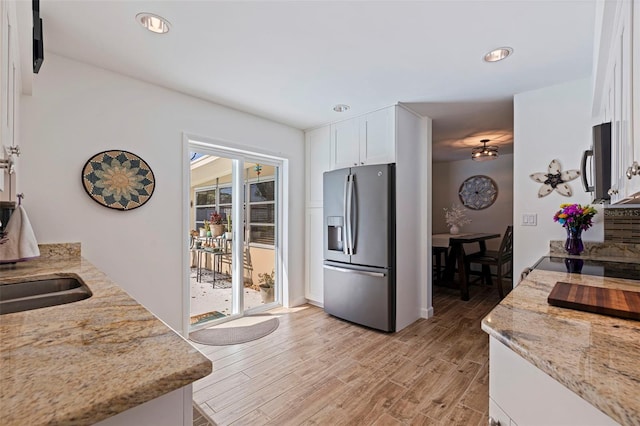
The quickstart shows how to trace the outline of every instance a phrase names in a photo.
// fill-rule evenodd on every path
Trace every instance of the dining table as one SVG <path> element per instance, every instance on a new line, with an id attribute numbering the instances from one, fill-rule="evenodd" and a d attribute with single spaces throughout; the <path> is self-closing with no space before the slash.
<path id="1" fill-rule="evenodd" d="M 197 238 L 191 249 L 192 252 L 195 252 L 196 258 L 196 280 L 198 283 L 202 281 L 203 273 L 203 269 L 205 269 L 206 260 L 202 260 L 204 254 L 205 259 L 207 255 L 211 256 L 211 264 L 212 270 L 213 286 L 215 289 L 216 281 L 216 274 L 221 273 L 222 267 L 222 258 L 226 255 L 230 255 L 230 244 L 231 240 L 228 240 L 220 236 L 221 237 L 207 237 Z M 203 247 L 202 243 L 206 243 L 207 245 Z"/>
<path id="2" fill-rule="evenodd" d="M 498 238 L 502 235 L 498 233 L 461 233 L 457 234 L 432 234 L 432 247 L 450 247 L 445 266 L 444 277 L 444 281 L 454 284 L 454 275 L 457 269 L 459 280 L 459 286 L 461 294 L 461 299 L 465 301 L 469 300 L 469 293 L 468 272 L 465 265 L 465 257 L 464 244 L 478 243 L 480 253 L 486 252 L 486 241 L 494 238 Z"/>

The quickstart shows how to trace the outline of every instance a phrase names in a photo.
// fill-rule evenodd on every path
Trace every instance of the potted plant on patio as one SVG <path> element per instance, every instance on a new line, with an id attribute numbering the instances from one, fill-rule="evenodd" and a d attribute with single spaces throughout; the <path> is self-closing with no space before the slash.
<path id="1" fill-rule="evenodd" d="M 269 303 L 274 301 L 274 277 L 275 271 L 272 270 L 270 274 L 266 273 L 262 273 L 258 274 L 259 280 L 259 286 L 263 303 Z"/>
<path id="2" fill-rule="evenodd" d="M 231 224 L 232 222 L 230 214 L 227 214 L 227 228 L 225 234 L 225 239 L 228 240 L 232 240 L 232 226 Z"/>
<path id="3" fill-rule="evenodd" d="M 222 223 L 222 216 L 218 213 L 215 211 L 211 214 L 210 218 L 211 224 L 211 236 L 216 237 L 221 236 L 225 231 L 224 226 Z"/>
<path id="4" fill-rule="evenodd" d="M 211 232 L 210 225 L 209 221 L 205 220 L 204 221 L 203 228 L 200 228 L 199 232 L 200 237 L 206 237 L 211 235 L 210 232 Z"/>

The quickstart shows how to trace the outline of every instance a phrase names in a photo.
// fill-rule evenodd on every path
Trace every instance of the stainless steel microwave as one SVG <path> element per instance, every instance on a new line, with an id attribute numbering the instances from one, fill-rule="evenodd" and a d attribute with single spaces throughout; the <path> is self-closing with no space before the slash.
<path id="1" fill-rule="evenodd" d="M 610 201 L 610 196 L 607 191 L 611 188 L 611 122 L 593 126 L 593 144 L 591 149 L 584 151 L 581 164 L 581 171 L 582 181 L 585 191 L 593 193 L 593 203 L 604 203 Z M 589 158 L 591 160 L 589 165 Z"/>

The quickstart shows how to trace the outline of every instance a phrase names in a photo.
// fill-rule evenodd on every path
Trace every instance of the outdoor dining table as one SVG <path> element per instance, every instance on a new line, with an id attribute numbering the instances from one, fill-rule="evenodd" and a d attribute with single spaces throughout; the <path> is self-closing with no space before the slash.
<path id="1" fill-rule="evenodd" d="M 217 247 L 200 247 L 197 245 L 190 249 L 196 253 L 196 281 L 201 283 L 202 279 L 204 266 L 202 259 L 203 255 L 209 254 L 212 258 L 212 270 L 213 286 L 215 289 L 216 279 L 216 272 L 220 273 L 222 268 L 222 256 L 230 254 L 230 240 L 223 239 L 222 237 L 207 237 L 205 238 L 197 238 L 198 242 L 203 240 L 210 244 L 214 242 Z"/>
<path id="2" fill-rule="evenodd" d="M 459 286 L 461 294 L 461 299 L 466 301 L 469 300 L 468 278 L 468 272 L 465 267 L 465 254 L 463 244 L 478 243 L 480 253 L 486 252 L 486 240 L 492 239 L 501 237 L 499 233 L 463 233 L 459 234 L 436 234 L 432 235 L 432 246 L 437 247 L 451 247 L 445 267 L 444 280 L 453 284 L 453 278 L 456 271 L 456 265 L 459 278 Z"/>

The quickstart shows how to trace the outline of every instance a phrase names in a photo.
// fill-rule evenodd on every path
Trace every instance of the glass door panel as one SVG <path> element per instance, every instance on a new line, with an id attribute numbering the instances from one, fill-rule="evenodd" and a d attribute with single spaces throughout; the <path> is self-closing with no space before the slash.
<path id="1" fill-rule="evenodd" d="M 209 152 L 206 148 L 192 156 L 190 190 L 190 227 L 191 231 L 190 258 L 190 321 L 192 330 L 241 316 L 248 312 L 255 312 L 277 306 L 281 300 L 276 262 L 278 247 L 279 185 L 277 164 L 266 164 L 229 152 L 227 157 L 215 149 Z M 212 220 L 213 212 L 221 216 L 224 233 L 216 236 Z"/>
<path id="2" fill-rule="evenodd" d="M 213 321 L 224 320 L 239 314 L 234 292 L 233 261 L 231 249 L 232 243 L 231 234 L 226 233 L 232 216 L 233 198 L 231 169 L 235 159 L 215 155 L 204 151 L 190 157 L 195 159 L 191 161 L 190 192 L 191 205 L 190 226 L 191 231 L 190 250 L 190 323 L 193 328 L 205 324 L 209 324 Z"/>

